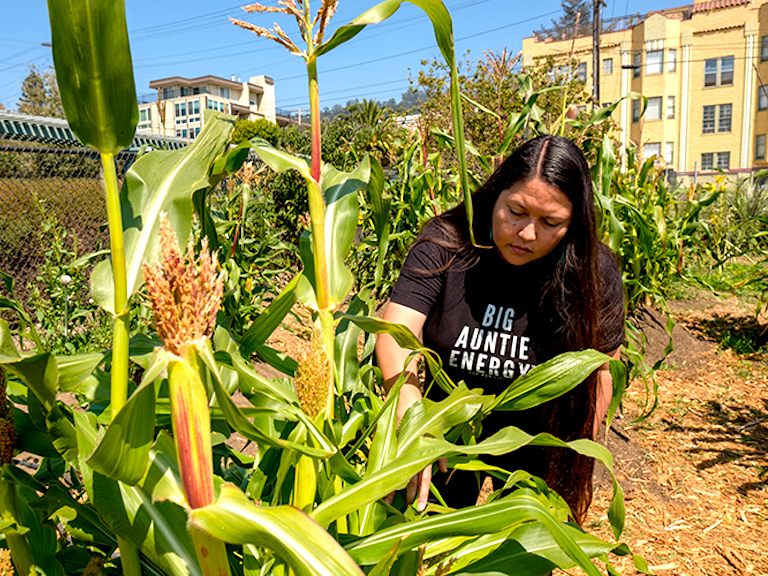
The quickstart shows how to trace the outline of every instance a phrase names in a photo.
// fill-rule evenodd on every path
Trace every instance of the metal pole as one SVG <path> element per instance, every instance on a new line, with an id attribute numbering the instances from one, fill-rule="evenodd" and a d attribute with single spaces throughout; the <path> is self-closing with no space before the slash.
<path id="1" fill-rule="evenodd" d="M 593 0 L 593 109 L 600 107 L 600 45 L 601 23 L 601 0 Z"/>

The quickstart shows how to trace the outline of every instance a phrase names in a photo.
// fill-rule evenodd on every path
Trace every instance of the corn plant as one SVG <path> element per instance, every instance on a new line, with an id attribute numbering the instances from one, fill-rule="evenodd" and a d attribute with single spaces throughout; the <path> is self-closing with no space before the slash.
<path id="1" fill-rule="evenodd" d="M 363 291 L 344 305 L 355 280 L 345 264 L 357 224 L 359 190 L 379 203 L 377 219 L 385 213 L 383 169 L 368 158 L 348 174 L 321 163 L 317 123 L 313 117 L 313 156 L 311 164 L 257 140 L 229 149 L 233 120 L 209 111 L 205 128 L 188 149 L 146 154 L 131 167 L 119 197 L 115 237 L 124 239 L 124 265 L 116 256 L 93 271 L 93 298 L 117 316 L 144 294 L 151 305 L 157 338 L 138 334 L 128 340 L 125 359 L 119 341 L 111 351 L 59 357 L 39 348 L 18 347 L 8 324 L 0 319 L 0 365 L 7 376 L 7 397 L 27 410 L 13 409 L 18 448 L 43 458 L 33 475 L 7 462 L 5 445 L 0 490 L 0 528 L 19 574 L 58 574 L 118 570 L 125 574 L 270 574 L 327 575 L 486 572 L 546 574 L 554 567 L 580 566 L 587 574 L 600 575 L 591 558 L 608 562 L 608 553 L 630 554 L 626 546 L 600 541 L 568 523 L 568 507 L 539 480 L 521 472 L 491 471 L 506 478 L 506 486 L 487 505 L 459 511 L 433 505 L 422 515 L 398 500 L 392 507 L 382 499 L 439 457 L 462 458 L 478 470 L 487 469 L 480 457 L 505 453 L 525 445 L 568 447 L 611 466 L 611 455 L 587 439 L 565 443 L 544 433 L 533 437 L 511 426 L 482 441 L 471 441 L 475 423 L 492 410 L 524 410 L 569 391 L 608 358 L 594 351 L 565 354 L 534 369 L 498 396 L 484 395 L 449 381 L 432 356 L 406 328 L 370 317 L 370 296 Z M 217 234 L 204 201 L 212 186 L 241 166 L 250 145 L 275 170 L 297 169 L 307 183 L 312 227 L 300 246 L 304 269 L 237 340 L 219 310 L 224 281 L 207 244 Z M 389 332 L 402 346 L 423 353 L 448 397 L 438 404 L 425 399 L 412 407 L 397 427 L 397 389 L 385 401 L 377 393 L 370 333 Z M 67 64 L 80 71 L 93 69 L 95 59 L 111 57 L 112 26 L 125 27 L 121 1 L 77 4 L 82 20 L 52 19 L 59 48 L 73 57 Z M 276 11 L 294 14 L 303 34 L 313 112 L 319 112 L 315 58 L 396 11 L 401 2 L 386 1 L 340 29 L 324 44 L 322 34 L 336 2 L 325 1 L 314 19 L 307 4 L 284 0 Z M 310 351 L 295 360 L 269 347 L 265 342 L 298 299 L 314 313 Z M 441 1 L 415 1 L 432 19 L 441 49 L 450 45 L 451 20 Z M 110 95 L 89 93 L 82 81 L 61 82 L 62 92 L 85 110 L 110 101 Z M 616 481 L 609 516 L 617 541 L 623 529 L 623 499 Z M 252 457 L 217 442 L 234 431 L 259 446 Z M 255 372 L 249 360 L 255 353 L 287 375 L 269 380 Z M 205 237 L 198 256 L 189 240 L 195 209 Z M 88 409 L 78 411 L 60 401 L 61 392 L 73 392 Z M 96 119 L 95 133 L 107 126 L 124 121 L 113 117 Z M 134 117 L 135 107 L 112 107 L 112 114 Z M 129 364 L 140 377 L 127 389 Z M 240 391 L 250 404 L 242 408 L 232 398 Z M 277 38 L 293 50 L 297 47 L 275 28 Z M 114 18 L 99 18 L 108 5 Z"/>

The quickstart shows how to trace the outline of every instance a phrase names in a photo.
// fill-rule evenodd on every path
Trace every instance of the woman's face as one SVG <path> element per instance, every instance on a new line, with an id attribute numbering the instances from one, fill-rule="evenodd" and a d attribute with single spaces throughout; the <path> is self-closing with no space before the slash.
<path id="1" fill-rule="evenodd" d="M 523 265 L 543 257 L 550 253 L 560 242 L 567 233 L 573 214 L 573 205 L 567 196 L 557 188 L 537 178 L 529 180 L 519 181 L 503 191 L 499 196 L 493 208 L 492 223 L 492 232 L 497 251 L 506 262 L 515 265 Z"/>

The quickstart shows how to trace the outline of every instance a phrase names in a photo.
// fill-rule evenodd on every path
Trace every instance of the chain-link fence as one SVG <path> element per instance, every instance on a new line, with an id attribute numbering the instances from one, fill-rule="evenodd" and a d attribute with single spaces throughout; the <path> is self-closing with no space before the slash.
<path id="1" fill-rule="evenodd" d="M 107 246 L 105 201 L 100 173 L 101 165 L 98 154 L 90 149 L 71 147 L 55 147 L 15 141 L 0 141 L 0 269 L 14 279 L 15 297 L 25 303 L 47 257 L 61 260 L 61 252 L 66 252 L 66 258 L 74 259 Z M 118 157 L 119 179 L 136 158 L 135 152 L 123 152 Z"/>

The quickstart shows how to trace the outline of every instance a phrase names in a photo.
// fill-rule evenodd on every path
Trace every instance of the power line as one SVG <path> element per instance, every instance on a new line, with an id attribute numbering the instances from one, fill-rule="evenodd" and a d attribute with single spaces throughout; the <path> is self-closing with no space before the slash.
<path id="1" fill-rule="evenodd" d="M 6 62 L 11 60 L 16 57 L 39 49 L 43 46 L 37 45 L 20 51 L 16 53 L 6 57 L 2 59 L 0 59 L 0 63 Z"/>
<path id="2" fill-rule="evenodd" d="M 418 48 L 365 61 L 359 62 L 324 70 L 321 72 L 326 73 L 349 69 L 350 68 L 400 57 L 435 48 L 435 44 L 430 45 Z M 461 41 L 515 26 L 543 17 L 559 12 L 559 10 L 544 14 L 531 18 L 490 29 L 456 39 L 456 41 Z M 285 81 L 297 79 L 303 77 L 303 75 L 290 76 L 290 77 L 279 78 L 276 80 Z"/>

